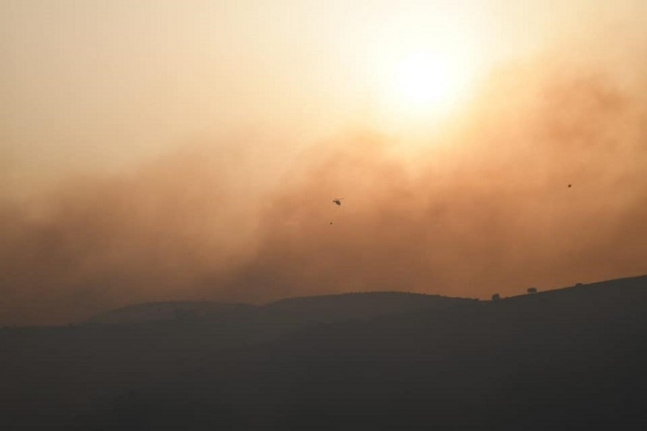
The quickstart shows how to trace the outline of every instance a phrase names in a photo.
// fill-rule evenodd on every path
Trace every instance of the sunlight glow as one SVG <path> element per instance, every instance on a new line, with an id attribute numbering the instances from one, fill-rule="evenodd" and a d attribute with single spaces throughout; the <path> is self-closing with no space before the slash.
<path id="1" fill-rule="evenodd" d="M 370 68 L 369 80 L 374 103 L 373 124 L 382 131 L 402 137 L 426 138 L 439 132 L 441 128 L 449 122 L 460 118 L 462 112 L 469 109 L 470 101 L 484 67 L 482 59 L 473 41 L 477 38 L 454 37 L 449 30 L 442 39 L 415 33 L 409 36 L 400 34 L 396 38 L 394 30 L 390 36 L 384 35 L 376 40 L 376 49 L 370 52 L 369 62 Z"/>
<path id="2" fill-rule="evenodd" d="M 408 103 L 413 105 L 418 108 L 423 108 L 430 107 L 439 103 L 447 98 L 452 92 L 452 75 L 446 63 L 439 62 L 434 59 L 422 56 L 412 56 L 404 61 L 398 69 L 394 84 L 403 99 Z"/>
<path id="3" fill-rule="evenodd" d="M 411 117 L 435 117 L 447 113 L 454 108 L 465 94 L 469 81 L 469 74 L 467 69 L 462 69 L 451 57 L 438 53 L 421 51 L 409 55 L 404 58 L 395 66 L 388 89 L 388 101 L 399 114 Z"/>

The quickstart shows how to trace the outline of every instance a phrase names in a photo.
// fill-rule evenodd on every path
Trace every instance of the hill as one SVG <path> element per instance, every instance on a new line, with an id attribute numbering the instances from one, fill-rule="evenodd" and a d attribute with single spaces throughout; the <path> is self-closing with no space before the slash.
<path id="1" fill-rule="evenodd" d="M 207 305 L 204 314 L 153 320 L 140 319 L 131 309 L 127 323 L 94 323 L 55 328 L 17 328 L 0 330 L 0 374 L 5 390 L 0 393 L 0 416 L 28 429 L 283 429 L 394 429 L 625 430 L 642 429 L 647 423 L 643 408 L 647 386 L 647 277 L 636 277 L 488 301 L 393 293 L 351 294 L 289 299 L 258 307 Z M 138 308 L 148 317 L 151 305 Z"/>
<path id="2" fill-rule="evenodd" d="M 201 302 L 179 302 L 169 301 L 167 302 L 161 302 L 138 304 L 124 307 L 102 313 L 89 319 L 85 323 L 96 323 L 119 324 L 137 323 L 168 320 L 185 318 L 189 316 L 194 317 L 207 317 L 215 315 L 232 315 L 238 313 L 242 313 L 252 310 L 254 306 L 246 304 L 235 304 L 212 302 L 205 301 Z"/>

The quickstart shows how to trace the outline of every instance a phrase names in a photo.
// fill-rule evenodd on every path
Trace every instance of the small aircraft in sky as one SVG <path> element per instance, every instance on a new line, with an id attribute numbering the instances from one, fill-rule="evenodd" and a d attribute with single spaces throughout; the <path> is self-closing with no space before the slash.
<path id="1" fill-rule="evenodd" d="M 333 199 L 332 202 L 339 206 L 341 205 L 341 200 L 343 200 L 343 198 L 335 198 L 337 199 Z"/>

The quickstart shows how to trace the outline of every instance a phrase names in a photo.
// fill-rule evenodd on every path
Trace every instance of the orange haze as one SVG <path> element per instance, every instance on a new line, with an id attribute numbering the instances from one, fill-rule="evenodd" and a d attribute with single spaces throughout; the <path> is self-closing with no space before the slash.
<path id="1" fill-rule="evenodd" d="M 634 79 L 620 79 L 607 64 L 593 61 L 553 62 L 538 61 L 500 70 L 481 89 L 468 111 L 411 160 L 401 139 L 367 131 L 349 132 L 313 146 L 296 157 L 280 175 L 272 172 L 270 146 L 246 142 L 194 145 L 146 162 L 129 174 L 71 174 L 53 186 L 18 199 L 7 194 L 0 207 L 0 323 L 66 323 L 115 306 L 151 300 L 184 299 L 261 302 L 288 296 L 353 291 L 391 290 L 486 298 L 497 292 L 504 296 L 522 293 L 530 286 L 547 289 L 583 282 L 647 273 L 647 76 L 642 64 L 627 63 Z M 341 207 L 331 202 L 336 197 L 344 197 Z"/>
<path id="2" fill-rule="evenodd" d="M 67 323 L 116 307 L 145 301 L 210 300 L 260 303 L 288 296 L 355 291 L 390 290 L 485 298 L 523 293 L 531 286 L 543 290 L 592 281 L 647 273 L 647 126 L 647 3 L 643 0 L 380 0 L 244 0 L 68 1 L 18 0 L 0 3 L 0 325 Z M 431 113 L 425 103 L 409 107 L 424 88 L 434 88 L 446 98 Z M 410 70 L 406 59 L 418 58 L 438 69 Z"/>

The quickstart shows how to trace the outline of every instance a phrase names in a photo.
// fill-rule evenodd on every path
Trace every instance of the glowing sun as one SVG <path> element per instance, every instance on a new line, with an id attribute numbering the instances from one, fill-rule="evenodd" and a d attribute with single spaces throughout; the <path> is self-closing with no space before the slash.
<path id="1" fill-rule="evenodd" d="M 423 108 L 427 105 L 436 105 L 442 102 L 452 91 L 452 76 L 447 64 L 432 59 L 421 56 L 407 58 L 398 68 L 396 75 L 394 84 L 398 92 L 405 102 Z"/>
<path id="2" fill-rule="evenodd" d="M 424 52 L 420 51 L 406 56 L 395 63 L 388 81 L 385 85 L 385 103 L 391 107 L 392 114 L 402 116 L 418 118 L 437 117 L 441 114 L 445 114 L 458 105 L 461 100 L 465 95 L 470 79 L 467 68 L 463 67 L 453 60 L 450 56 L 432 52 Z"/>

